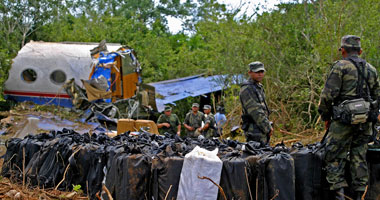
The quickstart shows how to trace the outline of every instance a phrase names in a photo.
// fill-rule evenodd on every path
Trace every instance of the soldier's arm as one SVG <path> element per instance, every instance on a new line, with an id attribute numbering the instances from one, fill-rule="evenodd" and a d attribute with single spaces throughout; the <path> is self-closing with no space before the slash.
<path id="1" fill-rule="evenodd" d="M 245 88 L 241 93 L 240 98 L 243 98 L 241 102 L 242 102 L 244 108 L 246 108 L 248 114 L 251 116 L 255 123 L 263 133 L 268 134 L 271 132 L 271 128 L 270 122 L 261 104 L 258 100 L 258 98 L 255 92 L 250 92 L 248 88 Z"/>
<path id="2" fill-rule="evenodd" d="M 181 125 L 180 123 L 177 127 L 177 135 L 181 136 L 180 135 L 181 129 Z"/>
<path id="3" fill-rule="evenodd" d="M 185 118 L 184 123 L 183 122 L 184 127 L 190 131 L 194 130 L 193 129 L 193 126 L 192 128 L 189 124 L 188 126 L 189 122 L 189 118 L 190 116 L 188 113 Z"/>
<path id="4" fill-rule="evenodd" d="M 157 121 L 157 127 L 159 128 L 163 128 L 161 127 L 167 126 L 168 123 L 165 123 L 163 119 L 163 117 L 161 114 L 159 118 Z"/>
<path id="5" fill-rule="evenodd" d="M 209 116 L 204 118 L 204 123 L 207 124 L 211 123 L 211 120 Z"/>
<path id="6" fill-rule="evenodd" d="M 321 115 L 321 117 L 323 121 L 327 121 L 331 120 L 332 114 L 332 108 L 334 99 L 337 98 L 340 92 L 340 89 L 342 85 L 342 80 L 343 72 L 342 74 L 341 64 L 338 62 L 333 65 L 333 66 L 328 76 L 323 90 L 322 91 L 320 98 L 319 106 L 318 110 Z"/>
<path id="7" fill-rule="evenodd" d="M 208 129 L 210 126 L 210 120 L 208 116 L 207 118 L 205 118 L 204 124 L 205 122 L 204 128 L 203 126 L 202 130 L 208 130 Z"/>
<path id="8" fill-rule="evenodd" d="M 177 129 L 177 135 L 180 135 L 181 127 L 180 121 L 177 115 L 175 115 L 176 119 Z"/>
<path id="9" fill-rule="evenodd" d="M 189 123 L 189 115 L 187 113 L 185 117 L 183 124 L 184 122 L 184 125 Z"/>
<path id="10" fill-rule="evenodd" d="M 376 69 L 368 63 L 369 66 L 372 73 L 371 76 L 374 78 L 370 79 L 371 83 L 368 83 L 373 86 L 370 89 L 371 97 L 373 101 L 377 100 L 379 103 L 380 93 L 380 85 L 378 75 Z"/>

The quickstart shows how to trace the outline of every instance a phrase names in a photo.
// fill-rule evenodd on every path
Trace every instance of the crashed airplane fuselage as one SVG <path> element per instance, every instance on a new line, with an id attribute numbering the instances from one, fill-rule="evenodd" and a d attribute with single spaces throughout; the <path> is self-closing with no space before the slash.
<path id="1" fill-rule="evenodd" d="M 62 43 L 42 42 L 36 42 L 32 41 L 24 46 L 13 61 L 9 74 L 8 80 L 4 83 L 4 94 L 6 99 L 14 100 L 20 102 L 27 101 L 31 101 L 38 104 L 53 104 L 66 107 L 73 107 L 72 100 L 63 87 L 67 80 L 74 79 L 76 84 L 82 85 L 81 80 L 87 80 L 97 78 L 101 76 L 106 78 L 109 88 L 105 89 L 112 92 L 112 100 L 129 98 L 135 94 L 137 84 L 140 78 L 140 67 L 136 57 L 133 55 L 133 50 L 127 47 L 123 47 L 119 44 L 103 43 L 103 48 L 99 48 L 98 43 L 74 43 L 66 42 Z"/>

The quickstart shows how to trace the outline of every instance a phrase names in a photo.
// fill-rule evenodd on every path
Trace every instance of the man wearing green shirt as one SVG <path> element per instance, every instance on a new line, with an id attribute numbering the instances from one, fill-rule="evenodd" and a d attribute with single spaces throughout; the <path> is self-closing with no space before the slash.
<path id="1" fill-rule="evenodd" d="M 158 119 L 157 122 L 157 126 L 159 129 L 160 134 L 164 134 L 165 132 L 175 135 L 173 134 L 178 134 L 176 135 L 180 136 L 181 125 L 178 117 L 176 114 L 172 114 L 172 108 L 169 106 L 165 106 L 164 114 L 161 114 Z"/>
<path id="2" fill-rule="evenodd" d="M 204 105 L 203 109 L 204 109 L 205 120 L 205 124 L 203 128 L 202 129 L 203 133 L 206 138 L 211 138 L 215 136 L 214 134 L 215 132 L 215 120 L 214 116 L 211 112 L 211 106 L 209 105 Z"/>
<path id="3" fill-rule="evenodd" d="M 184 122 L 184 126 L 186 129 L 186 133 L 188 137 L 190 137 L 195 138 L 199 136 L 201 131 L 202 131 L 202 122 L 205 122 L 205 117 L 203 113 L 199 111 L 199 104 L 197 103 L 193 103 L 192 108 L 192 110 L 188 113 L 186 115 Z"/>

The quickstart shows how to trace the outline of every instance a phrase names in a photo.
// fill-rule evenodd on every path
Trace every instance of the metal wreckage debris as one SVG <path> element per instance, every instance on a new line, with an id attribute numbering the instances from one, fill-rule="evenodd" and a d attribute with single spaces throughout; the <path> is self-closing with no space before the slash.
<path id="1" fill-rule="evenodd" d="M 104 199 L 134 199 L 188 199 L 197 195 L 203 199 L 269 199 L 329 199 L 329 192 L 322 168 L 322 159 L 324 151 L 320 143 L 304 146 L 298 142 L 291 149 L 279 144 L 275 147 L 263 146 L 255 142 L 243 143 L 232 140 L 206 139 L 201 137 L 196 139 L 182 138 L 168 134 L 164 136 L 142 132 L 137 135 L 131 135 L 127 132 L 111 138 L 103 133 L 95 134 L 79 134 L 72 130 L 64 129 L 60 131 L 53 131 L 36 135 L 28 135 L 23 139 L 13 138 L 6 142 L 7 149 L 2 170 L 2 176 L 27 183 L 31 186 L 38 186 L 42 188 L 54 188 L 62 190 L 72 190 L 74 185 L 81 185 L 85 193 L 92 199 L 100 197 Z M 379 192 L 377 186 L 380 182 L 377 175 L 380 165 L 375 152 L 379 149 L 375 146 L 369 149 L 370 183 L 367 194 L 367 199 L 375 199 Z M 201 156 L 214 152 L 214 158 L 210 160 Z M 207 153 L 198 153 L 199 158 L 192 156 L 195 150 Z M 225 196 L 218 189 L 210 180 L 219 185 L 222 189 Z M 216 163 L 220 163 L 217 167 L 201 168 Z M 217 174 L 217 177 L 210 178 L 206 174 Z M 196 184 L 206 184 L 205 188 L 197 187 Z"/>

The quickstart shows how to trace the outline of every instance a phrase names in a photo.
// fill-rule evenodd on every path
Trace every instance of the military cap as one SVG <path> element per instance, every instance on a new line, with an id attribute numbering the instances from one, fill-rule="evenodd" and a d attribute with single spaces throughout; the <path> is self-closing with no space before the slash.
<path id="1" fill-rule="evenodd" d="M 199 104 L 198 103 L 194 103 L 193 102 L 192 107 L 199 107 Z"/>
<path id="2" fill-rule="evenodd" d="M 211 109 L 211 106 L 209 105 L 204 105 L 203 109 Z"/>
<path id="3" fill-rule="evenodd" d="M 360 38 L 360 37 L 353 35 L 346 35 L 341 38 L 341 47 L 355 47 L 359 48 L 361 47 Z"/>
<path id="4" fill-rule="evenodd" d="M 165 106 L 164 111 L 171 111 L 173 109 L 169 106 Z"/>
<path id="5" fill-rule="evenodd" d="M 253 72 L 264 71 L 266 71 L 264 67 L 264 64 L 258 61 L 256 61 L 251 63 L 247 66 L 249 66 L 249 70 Z"/>

